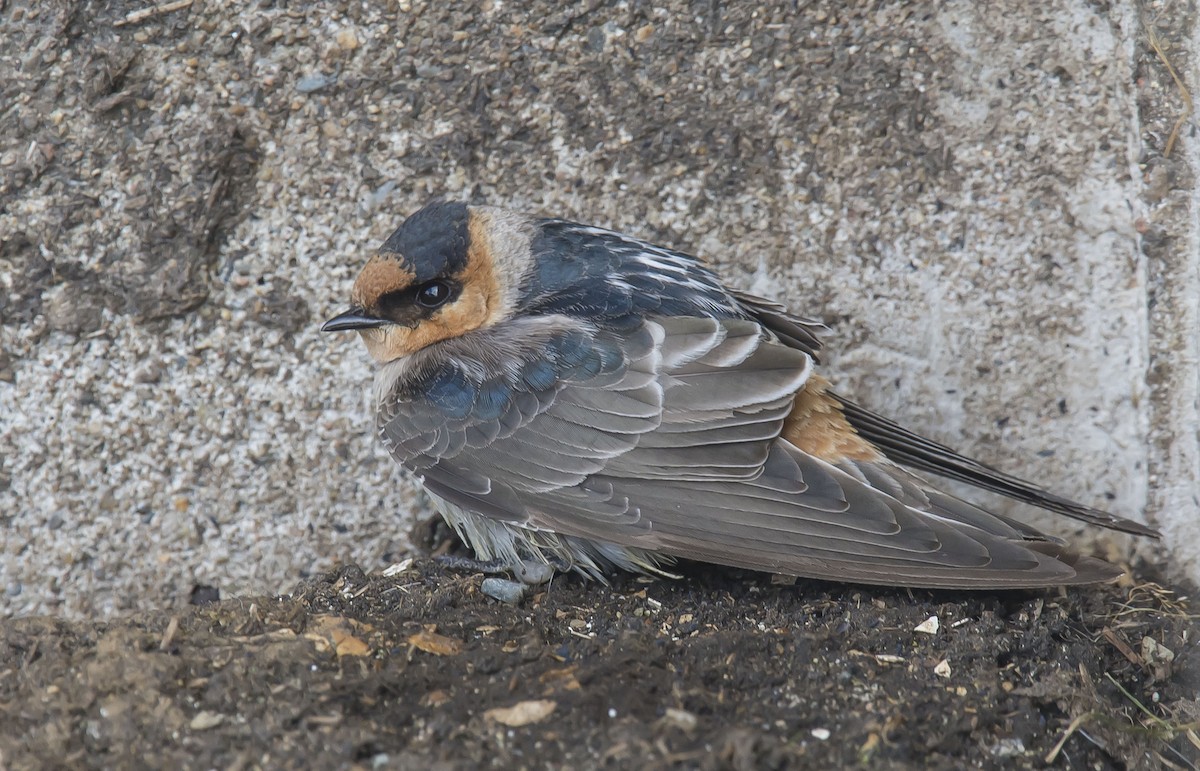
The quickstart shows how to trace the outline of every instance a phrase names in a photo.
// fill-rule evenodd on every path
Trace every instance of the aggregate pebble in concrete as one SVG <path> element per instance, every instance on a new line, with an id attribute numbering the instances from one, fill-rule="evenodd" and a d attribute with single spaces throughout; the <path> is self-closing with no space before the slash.
<path id="1" fill-rule="evenodd" d="M 703 6 L 627 3 L 570 10 L 549 2 L 485 3 L 475 12 L 431 2 L 323 3 L 275 9 L 214 0 L 119 26 L 130 6 L 67 1 L 9 8 L 0 69 L 0 574 L 2 612 L 92 615 L 185 602 L 195 584 L 215 585 L 227 596 L 273 589 L 346 559 L 381 568 L 409 548 L 403 533 L 425 502 L 373 442 L 367 406 L 368 358 L 352 340 L 318 335 L 318 322 L 342 307 L 356 269 L 407 213 L 437 195 L 517 207 L 609 226 L 704 255 L 736 285 L 777 297 L 834 325 L 826 364 L 843 391 L 941 440 L 1084 501 L 1137 517 L 1149 502 L 1188 523 L 1187 496 L 1151 493 L 1148 466 L 1162 470 L 1155 486 L 1186 491 L 1192 467 L 1163 459 L 1195 457 L 1195 431 L 1161 429 L 1187 411 L 1148 408 L 1147 368 L 1161 340 L 1147 311 L 1149 267 L 1137 227 L 1143 181 L 1137 115 L 1175 97 L 1165 88 L 1135 92 L 1135 66 L 1153 70 L 1133 3 L 933 3 L 845 9 L 842 4 Z M 1158 356 L 1157 404 L 1180 405 L 1178 361 Z M 1178 549 L 1176 564 L 1196 567 L 1196 554 Z"/>

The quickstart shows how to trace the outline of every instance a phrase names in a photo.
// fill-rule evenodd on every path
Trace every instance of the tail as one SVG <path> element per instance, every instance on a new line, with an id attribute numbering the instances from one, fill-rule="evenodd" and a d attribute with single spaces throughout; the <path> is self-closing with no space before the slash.
<path id="1" fill-rule="evenodd" d="M 960 481 L 1094 525 L 1141 536 L 1160 537 L 1159 532 L 1142 524 L 1081 504 L 1047 491 L 1035 485 L 964 456 L 945 446 L 922 437 L 883 417 L 869 411 L 837 395 L 842 405 L 845 418 L 862 437 L 876 446 L 891 460 L 897 463 Z"/>

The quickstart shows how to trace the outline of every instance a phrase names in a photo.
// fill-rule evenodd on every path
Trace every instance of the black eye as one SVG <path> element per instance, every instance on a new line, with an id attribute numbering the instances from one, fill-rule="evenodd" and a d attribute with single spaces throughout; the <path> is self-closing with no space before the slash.
<path id="1" fill-rule="evenodd" d="M 434 280 L 423 285 L 417 290 L 416 299 L 417 303 L 426 308 L 437 308 L 449 300 L 452 294 L 452 287 L 447 283 L 440 280 Z"/>

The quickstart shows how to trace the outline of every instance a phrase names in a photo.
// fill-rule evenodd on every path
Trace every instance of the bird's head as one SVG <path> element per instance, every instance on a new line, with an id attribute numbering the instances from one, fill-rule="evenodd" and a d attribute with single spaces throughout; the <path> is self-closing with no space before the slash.
<path id="1" fill-rule="evenodd" d="M 358 330 L 372 358 L 381 363 L 404 357 L 435 343 L 498 323 L 514 315 L 519 284 L 529 269 L 533 223 L 517 214 L 489 207 L 477 207 L 455 202 L 434 202 L 412 215 L 393 233 L 359 273 L 352 291 L 350 309 L 323 324 L 322 331 Z"/>

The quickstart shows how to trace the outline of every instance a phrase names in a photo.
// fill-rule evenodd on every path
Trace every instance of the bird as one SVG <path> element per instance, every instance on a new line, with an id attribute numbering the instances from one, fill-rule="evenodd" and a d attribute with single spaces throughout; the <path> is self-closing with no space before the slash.
<path id="1" fill-rule="evenodd" d="M 844 583 L 942 589 L 1035 588 L 1112 581 L 1123 570 L 1019 521 L 941 490 L 921 473 L 953 479 L 1104 528 L 1157 538 L 1155 529 L 1075 502 L 928 440 L 842 396 L 818 367 L 825 326 L 776 302 L 729 286 L 699 258 L 604 228 L 495 207 L 436 199 L 405 219 L 361 269 L 352 288 L 350 308 L 323 323 L 322 331 L 357 331 L 376 365 L 372 394 L 377 435 L 390 455 L 413 474 L 440 513 L 482 563 L 504 566 L 519 576 L 563 570 L 603 581 L 619 571 L 666 576 L 678 559 Z"/>

